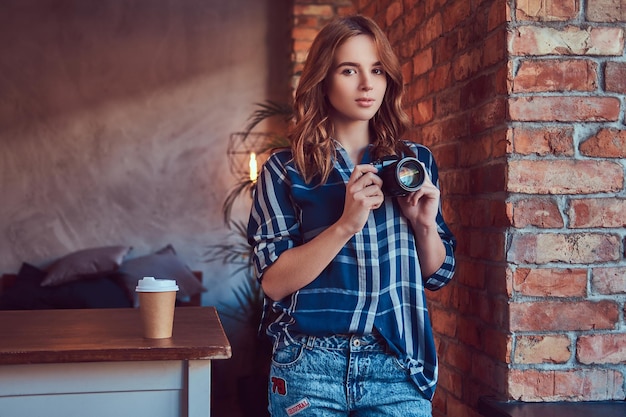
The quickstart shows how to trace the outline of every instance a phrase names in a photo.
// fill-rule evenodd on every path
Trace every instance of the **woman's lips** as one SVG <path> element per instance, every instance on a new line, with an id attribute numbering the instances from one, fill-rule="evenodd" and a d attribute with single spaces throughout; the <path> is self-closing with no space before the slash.
<path id="1" fill-rule="evenodd" d="M 358 104 L 364 107 L 369 107 L 373 105 L 375 101 L 374 99 L 370 98 L 360 98 L 355 101 L 358 103 Z"/>

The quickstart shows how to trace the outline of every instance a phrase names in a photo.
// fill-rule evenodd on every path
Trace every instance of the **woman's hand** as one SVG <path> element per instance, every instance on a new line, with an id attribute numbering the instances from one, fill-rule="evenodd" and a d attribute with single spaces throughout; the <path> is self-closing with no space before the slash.
<path id="1" fill-rule="evenodd" d="M 403 213 L 410 223 L 414 233 L 421 270 L 423 277 L 428 277 L 435 273 L 442 265 L 446 255 L 446 251 L 441 238 L 438 233 L 437 217 L 440 201 L 440 191 L 432 182 L 426 172 L 426 178 L 421 188 L 415 192 L 403 197 L 397 199 Z"/>
<path id="2" fill-rule="evenodd" d="M 265 294 L 273 300 L 279 300 L 291 294 L 307 285 L 319 276 L 353 235 L 361 231 L 367 221 L 370 211 L 381 206 L 384 198 L 381 188 L 382 180 L 376 175 L 377 169 L 371 165 L 364 164 L 356 166 L 346 186 L 346 194 L 343 213 L 337 222 L 327 228 L 314 238 L 304 244 L 296 246 L 282 253 L 279 257 L 270 267 L 265 270 L 262 285 Z"/>
<path id="3" fill-rule="evenodd" d="M 440 201 L 440 191 L 432 182 L 427 172 L 426 177 L 422 186 L 420 189 L 406 196 L 397 199 L 404 215 L 410 222 L 414 230 L 420 230 L 424 228 L 436 227 L 436 219 L 438 212 Z"/>
<path id="4" fill-rule="evenodd" d="M 382 180 L 376 174 L 378 169 L 369 164 L 362 164 L 355 167 L 346 186 L 346 193 L 343 213 L 338 223 L 353 235 L 361 231 L 367 221 L 370 211 L 379 208 L 385 199 L 381 189 L 382 185 Z"/>

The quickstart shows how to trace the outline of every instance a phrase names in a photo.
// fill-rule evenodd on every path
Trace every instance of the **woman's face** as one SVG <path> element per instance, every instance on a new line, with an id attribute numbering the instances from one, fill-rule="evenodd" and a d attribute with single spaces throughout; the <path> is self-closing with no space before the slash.
<path id="1" fill-rule="evenodd" d="M 336 50 L 332 66 L 327 77 L 327 97 L 332 107 L 331 116 L 334 123 L 351 124 L 349 123 L 368 121 L 373 117 L 380 107 L 387 87 L 387 78 L 380 62 L 373 39 L 367 35 L 357 35 L 348 39 Z"/>

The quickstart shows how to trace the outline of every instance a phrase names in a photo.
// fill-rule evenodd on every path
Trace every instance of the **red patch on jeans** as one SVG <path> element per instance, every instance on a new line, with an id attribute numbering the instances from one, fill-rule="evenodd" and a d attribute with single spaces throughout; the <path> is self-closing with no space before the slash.
<path id="1" fill-rule="evenodd" d="M 286 383 L 284 379 L 272 376 L 271 379 L 272 389 L 272 393 L 276 393 L 283 396 L 287 394 Z"/>
<path id="2" fill-rule="evenodd" d="M 304 410 L 309 407 L 311 405 L 308 399 L 309 398 L 304 398 L 295 404 L 286 408 L 287 413 L 290 417 Z"/>

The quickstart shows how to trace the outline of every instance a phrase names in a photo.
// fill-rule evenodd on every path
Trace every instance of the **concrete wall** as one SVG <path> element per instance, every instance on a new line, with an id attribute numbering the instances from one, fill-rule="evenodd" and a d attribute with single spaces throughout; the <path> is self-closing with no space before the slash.
<path id="1" fill-rule="evenodd" d="M 0 3 L 0 263 L 0 272 L 16 272 L 23 261 L 41 265 L 77 249 L 113 244 L 133 245 L 132 257 L 146 254 L 171 243 L 191 268 L 205 270 L 205 285 L 211 289 L 204 297 L 204 304 L 213 304 L 227 296 L 229 267 L 202 262 L 207 245 L 223 241 L 226 231 L 222 224 L 221 203 L 236 179 L 231 175 L 225 156 L 229 135 L 243 127 L 255 103 L 269 98 L 279 100 L 288 95 L 289 59 L 288 48 L 289 0 L 5 0 Z"/>

